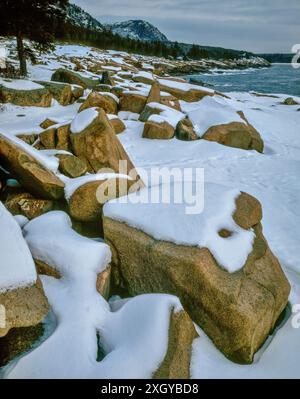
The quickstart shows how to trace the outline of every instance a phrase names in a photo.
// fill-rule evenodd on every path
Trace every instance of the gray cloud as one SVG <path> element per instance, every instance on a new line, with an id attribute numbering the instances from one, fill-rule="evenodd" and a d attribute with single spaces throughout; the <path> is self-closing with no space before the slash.
<path id="1" fill-rule="evenodd" d="M 155 25 L 172 40 L 253 51 L 258 52 L 290 52 L 292 45 L 300 42 L 300 0 L 295 0 L 70 0 L 83 8 L 101 21 L 120 21 L 128 19 L 143 19 L 147 20 Z"/>

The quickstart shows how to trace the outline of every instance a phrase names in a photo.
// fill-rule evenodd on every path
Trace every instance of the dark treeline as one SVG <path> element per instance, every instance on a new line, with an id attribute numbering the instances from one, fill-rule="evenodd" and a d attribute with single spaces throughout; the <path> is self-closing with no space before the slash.
<path id="1" fill-rule="evenodd" d="M 166 57 L 170 56 L 173 57 L 177 57 L 182 55 L 182 51 L 179 46 L 175 43 L 171 45 L 161 42 L 149 42 L 130 39 L 122 37 L 113 33 L 109 30 L 105 30 L 102 32 L 93 31 L 67 23 L 62 26 L 57 28 L 55 35 L 55 38 L 60 41 L 64 41 L 89 45 L 102 49 L 108 49 L 131 52 L 146 55 L 150 55 Z"/>
<path id="2" fill-rule="evenodd" d="M 208 59 L 226 60 L 244 57 L 247 58 L 252 55 L 251 53 L 227 49 L 210 47 L 205 47 L 197 45 L 189 45 L 176 42 L 155 42 L 135 40 L 112 33 L 108 28 L 101 32 L 94 31 L 67 23 L 57 27 L 55 35 L 57 40 L 62 41 L 85 44 L 102 49 L 109 49 L 123 51 L 145 55 L 158 56 L 167 58 L 169 57 L 176 58 L 180 57 L 193 60 Z"/>

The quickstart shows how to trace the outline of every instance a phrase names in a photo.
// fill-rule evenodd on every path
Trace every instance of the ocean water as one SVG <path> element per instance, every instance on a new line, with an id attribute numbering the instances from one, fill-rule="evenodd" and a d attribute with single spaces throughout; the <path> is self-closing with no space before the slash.
<path id="1" fill-rule="evenodd" d="M 212 85 L 214 89 L 222 92 L 241 91 L 254 91 L 264 93 L 274 93 L 300 96 L 300 68 L 296 69 L 290 64 L 273 64 L 270 68 L 239 70 L 216 70 L 209 73 L 187 76 L 189 78 Z"/>

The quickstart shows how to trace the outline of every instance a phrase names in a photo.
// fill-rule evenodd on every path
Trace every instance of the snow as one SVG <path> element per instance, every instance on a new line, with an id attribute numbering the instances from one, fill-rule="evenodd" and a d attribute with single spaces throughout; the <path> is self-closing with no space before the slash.
<path id="1" fill-rule="evenodd" d="M 189 214 L 186 210 L 186 204 L 193 204 L 192 182 L 188 191 L 186 181 L 183 193 L 182 182 L 174 182 L 170 187 L 166 184 L 149 188 L 144 188 L 141 192 L 130 194 L 124 204 L 124 197 L 110 201 L 104 205 L 104 216 L 123 222 L 148 234 L 158 240 L 169 241 L 181 245 L 204 247 L 208 248 L 221 266 L 231 273 L 235 272 L 243 267 L 249 254 L 252 250 L 254 235 L 252 231 L 247 231 L 239 227 L 234 221 L 232 217 L 236 207 L 235 200 L 241 193 L 237 190 L 229 190 L 221 185 L 211 184 L 205 184 L 204 191 L 203 205 L 197 214 Z M 221 238 L 218 233 L 222 228 L 234 232 L 231 238 Z M 185 201 L 178 203 L 176 194 L 180 192 Z M 203 192 L 198 191 L 198 201 L 202 200 Z M 160 198 L 165 198 L 166 202 L 157 203 Z M 166 199 L 170 198 L 170 204 Z"/>
<path id="2" fill-rule="evenodd" d="M 1 255 L 0 268 L 0 293 L 10 290 L 26 287 L 35 284 L 37 277 L 35 265 L 28 247 L 22 235 L 22 232 L 17 222 L 11 214 L 7 211 L 1 201 L 0 204 L 0 251 Z"/>
<path id="3" fill-rule="evenodd" d="M 226 124 L 233 122 L 238 122 L 246 124 L 233 107 L 224 102 L 222 103 L 218 102 L 215 98 L 210 96 L 206 96 L 199 102 L 192 105 L 198 108 L 188 112 L 188 117 L 192 122 L 194 126 L 196 133 L 201 137 L 207 132 L 210 127 L 219 125 Z"/>
<path id="4" fill-rule="evenodd" d="M 180 121 L 186 117 L 183 113 L 179 111 L 162 104 L 153 102 L 146 105 L 148 106 L 148 107 L 161 110 L 160 114 L 159 115 L 155 114 L 151 115 L 148 120 L 149 121 L 160 123 L 166 122 L 170 124 L 175 129 L 179 121 Z"/>
<path id="5" fill-rule="evenodd" d="M 4 104 L 2 108 L 3 112 L 0 112 L 0 132 L 5 132 L 11 135 L 26 134 L 39 133 L 44 130 L 39 125 L 47 118 L 63 124 L 74 118 L 81 104 L 77 103 L 66 106 L 62 106 L 57 103 L 53 106 L 45 108 L 41 107 L 23 107 L 10 104 Z"/>
<path id="6" fill-rule="evenodd" d="M 22 90 L 29 91 L 33 90 L 44 89 L 44 87 L 40 85 L 29 80 L 16 79 L 11 81 L 2 79 L 0 77 L 0 85 L 4 86 L 5 88 L 17 90 Z"/>
<path id="7" fill-rule="evenodd" d="M 119 118 L 125 120 L 133 120 L 137 121 L 139 119 L 140 115 L 141 114 L 131 112 L 129 111 L 120 111 L 118 114 Z"/>
<path id="8" fill-rule="evenodd" d="M 140 77 L 148 79 L 151 81 L 153 81 L 154 80 L 153 75 L 152 73 L 144 71 L 139 71 L 138 73 L 133 75 L 133 78 L 140 78 Z"/>
<path id="9" fill-rule="evenodd" d="M 83 111 L 82 111 L 76 115 L 71 124 L 71 133 L 75 134 L 80 133 L 88 127 L 98 116 L 98 112 L 96 108 L 89 108 Z"/>
<path id="10" fill-rule="evenodd" d="M 25 238 L 32 253 L 34 258 L 43 262 L 53 267 L 62 274 L 66 274 L 71 268 L 73 274 L 79 273 L 85 263 L 94 273 L 99 273 L 105 269 L 110 260 L 110 252 L 107 246 L 105 246 L 105 254 L 101 249 L 99 243 L 79 235 L 71 228 L 72 224 L 68 215 L 60 211 L 53 211 L 34 219 L 25 225 L 23 230 Z"/>
<path id="11" fill-rule="evenodd" d="M 88 183 L 98 181 L 103 181 L 109 179 L 113 179 L 120 178 L 130 180 L 132 180 L 129 176 L 124 174 L 108 173 L 99 173 L 97 174 L 87 174 L 83 176 L 76 178 L 71 179 L 66 177 L 62 177 L 63 182 L 64 180 L 65 186 L 65 197 L 68 201 L 69 200 L 77 189 L 82 186 Z"/>
<path id="12" fill-rule="evenodd" d="M 112 93 L 108 92 L 101 92 L 102 95 L 108 97 L 112 98 L 118 105 L 120 101 L 118 97 Z"/>
<path id="13" fill-rule="evenodd" d="M 300 194 L 299 178 L 300 166 L 299 128 L 300 114 L 295 107 L 290 107 L 279 104 L 289 95 L 278 93 L 278 98 L 258 97 L 248 93 L 228 93 L 230 99 L 214 96 L 210 106 L 205 105 L 209 97 L 194 103 L 179 102 L 184 114 L 192 114 L 202 128 L 208 119 L 207 111 L 212 111 L 210 123 L 216 123 L 236 117 L 235 111 L 243 111 L 248 120 L 260 133 L 265 143 L 264 154 L 227 147 L 204 140 L 189 142 L 180 141 L 175 138 L 170 140 L 146 140 L 142 138 L 144 124 L 138 121 L 139 115 L 121 111 L 118 115 L 125 123 L 126 131 L 117 136 L 140 173 L 143 169 L 148 177 L 153 167 L 177 168 L 181 170 L 201 167 L 205 169 L 205 182 L 225 186 L 229 192 L 236 189 L 247 192 L 259 199 L 263 207 L 263 220 L 264 234 L 272 250 L 279 260 L 292 286 L 290 304 L 300 304 L 300 214 L 299 210 Z M 95 291 L 95 272 L 89 270 L 88 264 L 84 261 L 80 278 L 74 279 L 72 274 L 67 274 L 60 280 L 43 277 L 43 284 L 58 321 L 58 326 L 54 333 L 44 344 L 19 361 L 10 376 L 34 377 L 111 377 L 149 377 L 160 357 L 153 358 L 148 348 L 155 348 L 158 344 L 164 346 L 162 342 L 146 341 L 144 337 L 149 333 L 139 322 L 147 316 L 151 327 L 164 322 L 158 315 L 162 308 L 174 303 L 174 299 L 161 297 L 158 301 L 163 304 L 146 313 L 143 309 L 151 298 L 137 297 L 133 301 L 141 301 L 138 307 L 142 311 L 113 329 L 124 335 L 124 331 L 134 326 L 139 326 L 131 341 L 124 344 L 121 351 L 116 342 L 107 341 L 107 346 L 113 348 L 105 358 L 105 371 L 102 362 L 95 364 L 97 345 L 95 336 L 97 331 L 101 331 L 101 341 L 106 342 L 105 330 L 109 331 L 110 310 L 116 313 L 129 307 L 132 299 L 110 306 Z M 194 342 L 193 357 L 191 372 L 194 378 L 265 378 L 299 377 L 300 329 L 292 328 L 292 315 L 284 326 L 279 330 L 268 347 L 263 349 L 260 356 L 253 365 L 245 366 L 236 365 L 224 358 L 200 329 L 200 339 Z M 75 117 L 81 104 L 77 103 L 64 107 L 55 102 L 50 108 L 24 107 L 7 104 L 1 105 L 0 120 L 1 132 L 10 137 L 19 134 L 41 133 L 40 123 L 49 118 L 61 123 L 71 120 Z M 83 62 L 85 68 L 88 63 L 87 58 L 104 63 L 110 61 L 126 64 L 124 59 L 128 54 L 116 51 L 98 51 L 86 46 L 62 44 L 57 46 L 52 54 L 41 56 L 42 64 L 28 65 L 31 80 L 50 80 L 53 72 L 60 67 L 71 68 L 75 66 L 70 57 L 87 57 Z M 160 84 L 186 91 L 192 89 L 210 91 L 210 89 L 161 78 Z M 147 95 L 151 86 L 126 81 L 119 86 Z M 135 56 L 145 67 L 153 61 L 164 62 L 161 58 Z M 203 66 L 227 67 L 225 63 L 210 61 Z M 53 155 L 39 152 L 46 164 Z M 224 116 L 217 111 L 218 103 L 227 110 Z M 17 215 L 16 220 L 26 228 L 26 220 Z M 104 260 L 105 248 L 99 243 Z M 162 329 L 160 337 L 164 336 L 166 330 Z M 198 229 L 192 236 L 198 237 Z M 232 68 L 239 63 L 233 61 Z M 300 103 L 300 97 L 293 96 Z M 118 359 L 116 353 L 123 354 Z"/>
<path id="14" fill-rule="evenodd" d="M 56 267 L 62 275 L 61 279 L 45 276 L 41 277 L 45 292 L 56 318 L 57 325 L 51 336 L 32 352 L 22 357 L 6 376 L 10 379 L 65 378 L 75 379 L 80 378 L 150 378 L 163 360 L 167 350 L 170 315 L 172 311 L 181 311 L 182 307 L 178 299 L 169 295 L 141 295 L 119 304 L 118 310 L 111 311 L 108 303 L 96 292 L 96 277 L 99 272 L 105 269 L 110 261 L 110 251 L 108 246 L 80 236 L 71 230 L 69 217 L 62 212 L 51 212 L 28 223 L 24 230 L 25 236 L 35 257 Z M 103 360 L 97 362 L 97 332 L 99 336 L 101 345 L 106 354 Z"/>
<path id="15" fill-rule="evenodd" d="M 14 217 L 17 222 L 22 229 L 29 221 L 30 220 L 26 217 L 22 215 L 15 215 Z"/>

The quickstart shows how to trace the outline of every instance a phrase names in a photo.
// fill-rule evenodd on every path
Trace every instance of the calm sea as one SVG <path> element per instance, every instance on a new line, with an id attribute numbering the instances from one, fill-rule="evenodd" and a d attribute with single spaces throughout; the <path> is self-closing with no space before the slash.
<path id="1" fill-rule="evenodd" d="M 190 75 L 189 78 L 202 82 L 213 85 L 214 89 L 224 92 L 235 91 L 255 91 L 265 93 L 276 93 L 300 96 L 300 68 L 296 69 L 290 64 L 273 64 L 270 68 L 256 69 L 221 71 L 223 70 L 216 70 L 208 74 Z"/>

